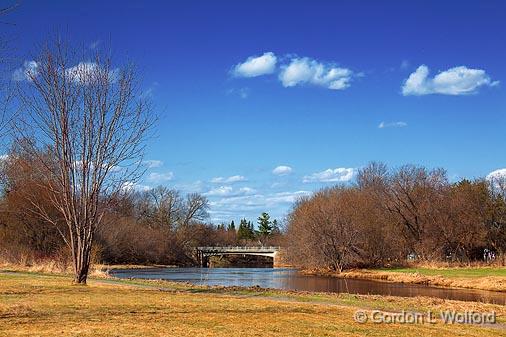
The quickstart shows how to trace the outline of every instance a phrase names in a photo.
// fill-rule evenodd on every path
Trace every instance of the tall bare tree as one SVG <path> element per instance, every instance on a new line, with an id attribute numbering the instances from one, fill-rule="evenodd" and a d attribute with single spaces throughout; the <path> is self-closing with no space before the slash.
<path id="1" fill-rule="evenodd" d="M 3 148 L 5 144 L 3 142 L 9 133 L 9 123 L 15 116 L 15 109 L 12 105 L 13 97 L 13 91 L 10 85 L 10 76 L 13 57 L 12 53 L 13 47 L 7 33 L 3 30 L 0 34 L 0 146 Z M 14 25 L 14 23 L 8 21 L 5 17 L 19 6 L 19 2 L 14 2 L 6 6 L 5 4 L 0 7 L 0 26 L 5 27 L 5 25 Z"/>
<path id="2" fill-rule="evenodd" d="M 95 233 L 98 227 L 102 225 L 104 214 L 112 197 L 134 184 L 142 172 L 140 165 L 144 149 L 147 132 L 152 124 L 149 106 L 140 93 L 136 73 L 133 67 L 114 68 L 109 56 L 96 50 L 90 58 L 85 52 L 79 53 L 60 40 L 56 39 L 45 46 L 30 71 L 25 73 L 26 80 L 20 87 L 20 96 L 27 113 L 26 125 L 36 138 L 36 142 L 24 142 L 43 165 L 44 184 L 49 190 L 51 203 L 58 211 L 68 230 L 61 233 L 72 254 L 76 283 L 86 283 Z M 48 212 L 46 208 L 28 195 L 36 211 L 48 221 L 56 225 L 58 221 Z M 43 157 L 39 155 L 41 147 L 48 150 L 51 155 Z M 19 129 L 22 135 L 27 131 Z"/>

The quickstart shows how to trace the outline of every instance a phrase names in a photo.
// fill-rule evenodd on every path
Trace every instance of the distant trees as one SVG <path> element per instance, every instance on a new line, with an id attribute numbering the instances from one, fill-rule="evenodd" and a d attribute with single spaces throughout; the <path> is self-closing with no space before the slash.
<path id="1" fill-rule="evenodd" d="M 204 221 L 208 216 L 207 212 L 209 208 L 208 199 L 197 193 L 193 193 L 189 194 L 184 198 L 178 190 L 173 189 L 163 186 L 158 186 L 152 189 L 138 193 L 139 205 L 139 213 L 143 222 L 150 226 L 159 226 L 168 229 L 173 229 L 177 227 L 184 227 L 195 221 Z"/>
<path id="2" fill-rule="evenodd" d="M 492 252 L 493 256 L 504 256 L 506 245 L 506 233 L 505 200 L 502 193 L 494 183 L 485 180 L 449 182 L 444 171 L 440 169 L 433 170 L 409 165 L 391 171 L 382 163 L 372 163 L 359 172 L 356 185 L 347 187 L 339 186 L 323 190 L 297 202 L 288 218 L 287 244 L 289 257 L 294 264 L 309 267 L 328 267 L 339 271 L 354 266 L 380 266 L 404 263 L 408 258 L 424 261 L 468 262 L 483 259 L 484 252 Z"/>
<path id="3" fill-rule="evenodd" d="M 227 230 L 228 231 L 234 231 L 236 230 L 234 221 L 232 220 L 230 224 L 228 225 Z"/>
<path id="4" fill-rule="evenodd" d="M 237 236 L 238 240 L 243 241 L 253 240 L 255 237 L 255 233 L 254 231 L 253 224 L 245 219 L 241 219 L 237 234 Z"/>
<path id="5" fill-rule="evenodd" d="M 195 263 L 194 248 L 200 245 L 208 245 L 215 244 L 220 236 L 220 230 L 205 223 L 208 216 L 207 211 L 209 207 L 207 199 L 201 195 L 193 193 L 185 196 L 179 191 L 160 186 L 151 190 L 139 192 L 128 193 L 114 203 L 114 208 L 107 215 L 108 227 L 98 231 L 97 236 L 102 259 L 107 262 L 118 263 L 149 263 L 183 265 L 191 265 Z"/>
<path id="6" fill-rule="evenodd" d="M 59 254 L 65 244 L 59 234 L 65 232 L 65 226 L 57 210 L 52 204 L 47 186 L 41 183 L 41 164 L 27 153 L 19 146 L 13 146 L 8 153 L 0 162 L 0 174 L 2 190 L 0 202 L 0 254 L 14 260 L 27 259 L 29 254 L 37 256 L 47 256 Z M 44 206 L 57 223 L 57 226 L 48 222 L 33 209 L 32 202 L 33 198 L 37 198 L 36 202 Z M 27 193 L 34 196 L 31 200 L 26 198 Z M 42 157 L 48 154 L 40 153 Z"/>
<path id="7" fill-rule="evenodd" d="M 275 219 L 271 221 L 269 213 L 263 212 L 257 219 L 257 223 L 258 225 L 256 231 L 254 224 L 246 219 L 241 219 L 237 232 L 237 242 L 244 244 L 253 244 L 258 245 L 259 243 L 263 245 L 268 244 L 280 244 L 282 233 L 277 220 Z"/>
<path id="8" fill-rule="evenodd" d="M 19 96 L 27 115 L 28 132 L 19 127 L 19 135 L 35 134 L 37 138 L 32 142 L 27 141 L 20 143 L 39 163 L 39 185 L 45 187 L 48 195 L 43 203 L 33 192 L 25 195 L 40 216 L 57 228 L 61 221 L 67 226 L 61 236 L 71 252 L 76 283 L 86 283 L 96 230 L 103 224 L 104 215 L 115 195 L 139 177 L 139 164 L 143 151 L 143 141 L 151 123 L 148 104 L 142 99 L 137 89 L 135 72 L 132 67 L 114 68 L 109 57 L 96 52 L 87 63 L 81 58 L 90 59 L 87 55 L 80 55 L 57 39 L 46 45 L 36 60 L 37 70 L 26 74 L 28 81 L 20 87 Z M 47 149 L 49 156 L 40 156 L 41 151 Z M 59 215 L 56 219 L 51 212 L 56 209 Z M 48 199 L 52 207 L 46 207 Z"/>
<path id="9" fill-rule="evenodd" d="M 493 177 L 490 181 L 491 196 L 490 205 L 488 210 L 489 212 L 486 223 L 487 229 L 487 236 L 485 241 L 490 244 L 493 248 L 502 258 L 502 264 L 506 266 L 506 176 L 500 177 Z"/>

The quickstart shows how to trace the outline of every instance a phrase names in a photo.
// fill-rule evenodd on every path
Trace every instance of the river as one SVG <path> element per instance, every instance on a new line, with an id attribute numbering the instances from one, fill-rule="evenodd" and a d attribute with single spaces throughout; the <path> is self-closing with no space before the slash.
<path id="1" fill-rule="evenodd" d="M 174 281 L 187 282 L 198 285 L 221 286 L 240 286 L 245 287 L 258 286 L 264 288 L 270 288 L 291 290 L 340 293 L 386 295 L 408 297 L 423 296 L 457 300 L 492 303 L 506 305 L 506 293 L 480 290 L 442 288 L 419 285 L 381 282 L 372 280 L 346 279 L 322 276 L 302 275 L 293 269 L 283 268 L 144 268 L 142 269 L 121 269 L 111 271 L 111 275 L 120 278 L 159 279 Z"/>

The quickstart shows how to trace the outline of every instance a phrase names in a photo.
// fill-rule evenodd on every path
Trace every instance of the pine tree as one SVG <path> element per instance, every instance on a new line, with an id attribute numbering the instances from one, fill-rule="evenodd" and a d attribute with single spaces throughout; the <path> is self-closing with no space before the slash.
<path id="1" fill-rule="evenodd" d="M 271 235 L 277 235 L 281 234 L 281 230 L 278 223 L 276 219 L 275 218 L 272 222 L 272 228 Z"/>
<path id="2" fill-rule="evenodd" d="M 254 226 L 252 222 L 248 221 L 247 226 L 249 227 L 247 227 L 249 239 L 251 239 L 251 240 L 255 238 L 255 233 Z"/>
<path id="3" fill-rule="evenodd" d="M 250 234 L 249 224 L 246 219 L 241 219 L 237 234 L 237 238 L 240 240 L 249 240 L 252 238 Z"/>
<path id="4" fill-rule="evenodd" d="M 257 233 L 260 238 L 262 243 L 263 244 L 265 240 L 266 239 L 271 235 L 273 227 L 270 218 L 269 214 L 265 212 L 263 212 L 259 218 L 258 216 L 258 220 L 257 222 L 259 226 L 258 225 L 258 229 Z"/>
<path id="5" fill-rule="evenodd" d="M 236 230 L 234 221 L 233 219 L 229 225 L 228 224 L 227 230 L 230 231 L 234 231 Z"/>

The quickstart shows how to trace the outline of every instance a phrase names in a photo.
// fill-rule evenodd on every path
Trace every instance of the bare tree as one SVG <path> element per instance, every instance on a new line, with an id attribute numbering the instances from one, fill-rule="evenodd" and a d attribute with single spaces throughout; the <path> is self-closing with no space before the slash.
<path id="1" fill-rule="evenodd" d="M 493 201 L 490 206 L 490 218 L 488 222 L 488 240 L 490 244 L 502 258 L 502 266 L 506 265 L 506 175 L 500 175 L 491 178 L 488 182 L 490 191 L 491 191 Z"/>
<path id="2" fill-rule="evenodd" d="M 0 116 L 0 140 L 4 141 L 8 134 L 10 121 L 15 117 L 14 108 L 12 105 L 14 94 L 9 82 L 12 63 L 13 59 L 12 52 L 13 49 L 9 39 L 3 31 L 0 35 Z M 4 20 L 4 17 L 13 11 L 20 5 L 17 1 L 7 6 L 2 6 L 0 9 L 0 25 L 12 25 L 12 23 Z M 4 145 L 2 141 L 0 147 Z"/>
<path id="3" fill-rule="evenodd" d="M 66 225 L 67 231 L 61 233 L 72 254 L 76 283 L 86 283 L 96 229 L 103 223 L 103 217 L 112 197 L 133 184 L 142 173 L 140 164 L 144 149 L 144 140 L 152 123 L 149 106 L 138 90 L 136 74 L 133 67 L 113 68 L 110 57 L 98 51 L 92 56 L 91 61 L 82 61 L 85 56 L 76 52 L 58 39 L 44 47 L 32 71 L 26 73 L 27 80 L 20 88 L 20 97 L 28 116 L 25 126 L 37 137 L 37 141 L 29 143 L 29 150 L 38 157 L 43 166 L 44 184 L 49 189 L 51 204 L 58 210 Z M 48 221 L 56 225 L 55 219 L 48 213 L 46 208 L 28 195 L 35 210 Z M 41 148 L 49 150 L 51 156 L 45 157 L 38 155 Z M 18 127 L 19 132 L 24 135 L 25 131 Z"/>
<path id="4" fill-rule="evenodd" d="M 330 268 L 340 272 L 351 264 L 357 257 L 360 250 L 358 228 L 353 222 L 353 214 L 355 210 L 352 205 L 355 195 L 354 191 L 345 189 L 344 187 L 337 186 L 319 191 L 311 198 L 299 200 L 289 216 L 288 242 L 290 242 L 288 252 L 291 263 L 304 267 Z"/>
<path id="5" fill-rule="evenodd" d="M 164 186 L 159 186 L 144 192 L 140 195 L 139 206 L 139 214 L 140 220 L 150 226 L 155 226 L 164 228 L 170 230 L 176 230 L 204 220 L 208 217 L 208 212 L 209 204 L 207 198 L 198 193 L 190 193 L 184 199 L 178 190 L 168 188 Z"/>
<path id="6" fill-rule="evenodd" d="M 181 218 L 183 219 L 181 225 L 186 226 L 190 225 L 194 221 L 202 221 L 208 217 L 208 213 L 209 205 L 207 198 L 198 193 L 192 193 L 187 195 L 186 202 L 184 208 L 184 216 Z"/>
<path id="7" fill-rule="evenodd" d="M 448 184 L 445 170 L 437 169 L 430 171 L 423 167 L 419 167 L 411 165 L 404 165 L 389 175 L 387 187 L 384 194 L 385 203 L 388 211 L 394 215 L 397 221 L 401 234 L 405 237 L 410 253 L 415 253 L 418 257 L 427 258 L 436 251 L 434 246 L 428 245 L 431 241 L 427 239 L 430 233 L 434 231 L 438 221 L 437 216 L 442 213 L 438 208 L 442 203 Z"/>
<path id="8" fill-rule="evenodd" d="M 140 220 L 150 227 L 155 226 L 170 230 L 174 229 L 180 222 L 183 215 L 183 199 L 180 194 L 180 192 L 174 189 L 170 189 L 164 186 L 158 186 L 140 194 L 138 204 L 139 210 L 139 220 Z"/>

